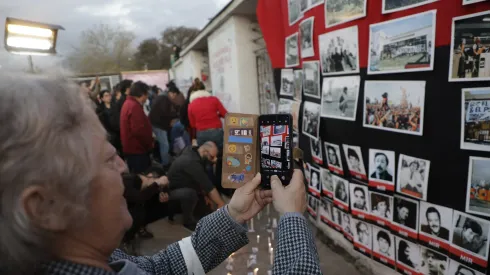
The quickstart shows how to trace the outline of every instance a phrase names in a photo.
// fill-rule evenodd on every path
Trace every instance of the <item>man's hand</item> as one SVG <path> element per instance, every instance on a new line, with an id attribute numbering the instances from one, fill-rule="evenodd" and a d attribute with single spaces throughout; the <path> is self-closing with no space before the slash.
<path id="1" fill-rule="evenodd" d="M 253 217 L 258 213 L 268 204 L 272 202 L 272 190 L 261 190 L 257 188 L 261 181 L 261 176 L 259 172 L 252 180 L 236 190 L 228 206 L 228 210 L 231 217 L 237 222 L 241 224 L 245 223 Z"/>
<path id="2" fill-rule="evenodd" d="M 167 187 L 169 185 L 169 181 L 167 177 L 165 176 L 163 176 L 159 178 L 154 181 L 160 186 L 158 187 Z"/>
<path id="3" fill-rule="evenodd" d="M 306 195 L 305 186 L 303 180 L 303 174 L 300 169 L 295 169 L 295 170 L 289 185 L 284 187 L 280 180 L 277 176 L 271 176 L 271 184 L 273 200 L 273 204 L 276 210 L 282 215 L 286 213 L 291 212 L 303 213 L 306 209 Z"/>
<path id="4" fill-rule="evenodd" d="M 162 192 L 160 192 L 159 195 L 159 199 L 160 203 L 165 203 L 169 201 L 169 197 L 168 193 Z"/>

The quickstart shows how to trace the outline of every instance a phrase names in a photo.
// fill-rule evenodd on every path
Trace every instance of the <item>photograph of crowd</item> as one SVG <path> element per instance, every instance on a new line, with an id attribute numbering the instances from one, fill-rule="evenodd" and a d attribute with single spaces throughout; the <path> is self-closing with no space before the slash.
<path id="1" fill-rule="evenodd" d="M 323 78 L 321 117 L 325 117 L 346 120 L 355 121 L 356 115 L 359 91 L 360 83 L 360 76 L 356 75 L 355 76 L 333 77 Z"/>
<path id="2" fill-rule="evenodd" d="M 281 84 L 280 95 L 283 96 L 293 96 L 294 94 L 294 74 L 292 69 L 282 69 L 281 72 Z"/>
<path id="3" fill-rule="evenodd" d="M 301 57 L 304 58 L 308 57 L 312 57 L 315 55 L 314 50 L 313 32 L 314 22 L 314 17 L 310 17 L 306 19 L 305 19 L 301 22 L 299 26 L 299 30 Z"/>
<path id="4" fill-rule="evenodd" d="M 381 228 L 374 225 L 372 226 L 373 234 L 373 259 L 391 268 L 395 269 L 395 241 L 393 236 L 390 231 Z"/>
<path id="5" fill-rule="evenodd" d="M 296 0 L 288 0 L 288 21 L 290 26 L 294 24 L 300 20 L 303 16 L 303 14 L 300 7 L 300 1 Z"/>
<path id="6" fill-rule="evenodd" d="M 343 169 L 343 167 L 341 157 L 340 147 L 339 145 L 326 142 L 324 142 L 325 149 L 327 160 L 328 168 L 333 172 L 337 174 L 342 175 L 344 174 Z"/>
<path id="7" fill-rule="evenodd" d="M 490 87 L 485 88 L 467 88 L 462 90 L 461 123 L 461 149 L 483 151 L 490 151 Z"/>
<path id="8" fill-rule="evenodd" d="M 302 99 L 303 80 L 303 71 L 301 70 L 295 70 L 294 73 L 294 100 L 301 101 Z"/>
<path id="9" fill-rule="evenodd" d="M 420 264 L 420 246 L 416 244 L 402 238 L 395 236 L 396 246 L 396 261 L 397 269 L 405 274 L 419 274 L 418 271 Z"/>
<path id="10" fill-rule="evenodd" d="M 382 13 L 385 14 L 395 12 L 412 8 L 431 3 L 432 3 L 438 0 L 383 0 L 382 3 Z"/>
<path id="11" fill-rule="evenodd" d="M 485 216 L 490 217 L 490 202 L 488 199 L 490 195 L 490 158 L 474 157 L 470 157 L 469 163 L 468 176 L 467 188 L 466 205 L 466 212 Z"/>
<path id="12" fill-rule="evenodd" d="M 355 20 L 366 16 L 366 0 L 326 0 L 325 3 L 325 27 L 327 28 L 347 22 Z"/>
<path id="13" fill-rule="evenodd" d="M 397 188 L 397 192 L 412 197 L 423 200 L 427 200 L 428 179 L 430 167 L 430 161 L 408 156 L 406 155 L 400 154 L 399 158 L 398 167 Z"/>
<path id="14" fill-rule="evenodd" d="M 421 245 L 421 259 L 420 266 L 419 270 L 420 274 L 446 274 L 448 267 L 448 257 Z"/>
<path id="15" fill-rule="evenodd" d="M 477 271 L 469 267 L 454 260 L 450 259 L 449 262 L 449 268 L 447 273 L 445 274 L 454 275 L 484 275 L 486 274 Z"/>
<path id="16" fill-rule="evenodd" d="M 321 94 L 320 85 L 320 70 L 318 61 L 303 61 L 303 87 L 304 95 L 309 97 L 316 98 L 320 98 Z"/>
<path id="17" fill-rule="evenodd" d="M 290 114 L 292 111 L 292 105 L 294 101 L 289 99 L 284 98 L 280 98 L 279 101 L 277 111 L 277 113 L 284 114 Z"/>
<path id="18" fill-rule="evenodd" d="M 320 168 L 322 187 L 322 193 L 323 195 L 333 199 L 334 189 L 333 184 L 333 179 L 331 174 L 330 171 L 322 167 Z"/>
<path id="19" fill-rule="evenodd" d="M 377 129 L 421 136 L 423 133 L 423 126 L 425 95 L 425 81 L 366 81 L 364 92 L 364 127 L 374 128 Z"/>
<path id="20" fill-rule="evenodd" d="M 304 102 L 303 113 L 303 129 L 302 133 L 307 136 L 314 139 L 318 139 L 319 134 L 320 118 L 320 105 L 316 103 L 306 101 Z"/>
<path id="21" fill-rule="evenodd" d="M 286 37 L 285 44 L 285 61 L 286 67 L 294 67 L 299 66 L 300 62 L 299 58 L 298 37 L 298 32 Z"/>
<path id="22" fill-rule="evenodd" d="M 328 32 L 319 36 L 319 44 L 320 58 L 323 76 L 333 75 L 355 73 L 359 72 L 359 60 L 358 37 L 358 27 L 356 26 L 346 28 L 335 31 Z"/>
<path id="23" fill-rule="evenodd" d="M 488 260 L 488 256 L 490 232 L 489 230 L 490 222 L 486 220 L 475 217 L 465 213 L 454 210 L 452 235 L 451 240 L 451 246 L 450 253 L 458 257 L 462 255 L 473 259 L 473 264 L 468 264 L 469 266 L 480 270 L 482 267 L 486 268 Z M 484 264 L 483 266 L 477 263 Z"/>
<path id="24" fill-rule="evenodd" d="M 373 149 L 369 149 L 369 186 L 374 187 L 380 190 L 385 191 L 394 191 L 395 167 L 395 153 L 392 151 L 388 151 Z"/>
<path id="25" fill-rule="evenodd" d="M 310 138 L 310 143 L 311 153 L 313 161 L 321 165 L 323 164 L 322 145 L 320 139 L 314 139 Z"/>
<path id="26" fill-rule="evenodd" d="M 449 81 L 486 81 L 490 80 L 490 65 L 488 61 L 490 58 L 490 37 L 487 30 L 490 29 L 490 23 L 487 19 L 490 14 L 490 11 L 477 13 L 453 18 L 452 27 L 451 48 L 449 72 Z"/>
<path id="27" fill-rule="evenodd" d="M 368 74 L 404 73 L 408 72 L 433 70 L 435 42 L 435 34 L 436 10 L 430 11 L 370 25 L 370 36 L 368 62 Z"/>
<path id="28" fill-rule="evenodd" d="M 419 241 L 427 246 L 434 246 L 433 244 L 437 245 L 436 249 L 440 251 L 449 252 L 444 249 L 445 245 L 440 245 L 442 241 L 442 243 L 448 243 L 452 227 L 453 210 L 449 208 L 420 201 L 419 226 Z"/>
<path id="29" fill-rule="evenodd" d="M 356 179 L 365 181 L 367 178 L 365 167 L 362 155 L 361 148 L 358 146 L 354 146 L 343 144 L 344 154 L 347 161 L 348 166 L 351 176 Z"/>

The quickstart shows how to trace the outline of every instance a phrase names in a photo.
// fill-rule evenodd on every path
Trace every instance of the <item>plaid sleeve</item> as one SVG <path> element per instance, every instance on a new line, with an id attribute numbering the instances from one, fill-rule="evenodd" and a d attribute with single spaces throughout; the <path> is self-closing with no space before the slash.
<path id="1" fill-rule="evenodd" d="M 319 259 L 314 240 L 314 238 L 308 226 L 305 218 L 300 213 L 287 213 L 281 217 L 278 227 L 278 238 L 277 251 L 274 259 L 273 274 L 290 274 L 301 275 L 322 274 L 319 264 Z"/>
<path id="2" fill-rule="evenodd" d="M 248 243 L 248 239 L 246 235 L 247 231 L 245 227 L 235 222 L 228 213 L 225 207 L 201 219 L 191 237 L 192 244 L 206 273 L 213 269 L 227 258 L 231 254 Z M 151 274 L 187 274 L 187 268 L 181 251 L 177 242 L 168 246 L 166 250 L 163 250 L 152 256 L 130 256 L 118 249 L 114 251 L 109 260 L 111 262 L 124 259 L 136 263 L 139 268 Z"/>

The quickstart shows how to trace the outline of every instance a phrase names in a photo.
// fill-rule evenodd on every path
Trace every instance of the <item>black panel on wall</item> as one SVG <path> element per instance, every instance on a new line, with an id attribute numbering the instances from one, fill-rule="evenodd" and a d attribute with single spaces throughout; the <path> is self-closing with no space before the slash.
<path id="1" fill-rule="evenodd" d="M 397 169 L 399 153 L 431 161 L 429 176 L 428 194 L 427 201 L 436 204 L 459 210 L 464 212 L 465 208 L 466 192 L 469 157 L 474 156 L 490 157 L 488 153 L 460 149 L 461 120 L 461 88 L 480 87 L 486 87 L 490 85 L 488 81 L 458 82 L 448 82 L 450 46 L 436 47 L 433 71 L 392 74 L 368 75 L 366 68 L 360 68 L 361 83 L 357 110 L 356 121 L 350 121 L 326 118 L 321 118 L 320 133 L 321 142 L 327 141 L 338 145 L 345 144 L 361 146 L 366 169 L 368 170 L 368 159 L 369 148 L 396 151 L 396 167 Z M 364 89 L 365 80 L 414 81 L 426 81 L 423 136 L 419 136 L 379 130 L 363 127 Z M 300 147 L 304 152 L 304 158 L 306 162 L 312 163 L 309 137 L 300 134 Z M 276 91 L 280 91 L 281 69 L 274 69 L 274 77 Z M 320 100 L 307 97 L 303 95 L 303 101 L 309 101 L 321 104 Z M 348 167 L 344 155 L 342 155 L 343 166 L 346 173 Z M 299 126 L 302 127 L 302 121 L 303 103 L 300 111 Z"/>

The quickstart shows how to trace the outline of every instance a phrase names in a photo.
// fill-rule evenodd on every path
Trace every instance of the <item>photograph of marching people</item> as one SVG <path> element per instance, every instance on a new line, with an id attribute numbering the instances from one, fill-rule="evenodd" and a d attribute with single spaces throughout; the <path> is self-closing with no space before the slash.
<path id="1" fill-rule="evenodd" d="M 487 34 L 490 27 L 490 22 L 488 19 L 490 11 L 477 13 L 453 18 L 452 27 L 451 47 L 449 73 L 449 81 L 486 81 L 490 80 L 490 65 L 488 61 L 490 58 L 490 36 Z"/>
<path id="2" fill-rule="evenodd" d="M 470 157 L 469 161 L 468 178 L 467 185 L 466 208 L 466 212 L 479 215 L 490 217 L 490 203 L 489 199 L 490 193 L 490 158 Z"/>
<path id="3" fill-rule="evenodd" d="M 430 161 L 408 156 L 400 154 L 398 164 L 397 192 L 412 197 L 423 200 L 427 200 L 427 194 L 428 180 L 430 165 Z"/>
<path id="4" fill-rule="evenodd" d="M 287 0 L 288 2 L 288 19 L 289 25 L 292 25 L 299 21 L 303 16 L 300 5 L 300 1 L 296 0 Z"/>
<path id="5" fill-rule="evenodd" d="M 292 110 L 291 111 L 291 107 L 294 101 L 289 99 L 284 98 L 280 98 L 279 101 L 277 109 L 277 113 L 284 114 L 290 114 Z"/>
<path id="6" fill-rule="evenodd" d="M 351 227 L 351 216 L 349 213 L 343 212 L 342 215 L 342 230 L 345 238 L 351 242 L 353 242 L 354 234 L 353 236 L 353 231 Z"/>
<path id="7" fill-rule="evenodd" d="M 340 175 L 344 175 L 342 162 L 341 160 L 341 156 L 340 149 L 339 145 L 334 144 L 326 142 L 324 142 L 324 146 L 326 154 L 326 158 L 328 166 L 328 169 L 334 173 Z"/>
<path id="8" fill-rule="evenodd" d="M 311 153 L 313 161 L 321 165 L 323 164 L 322 145 L 321 140 L 319 139 L 314 139 L 310 138 L 310 143 Z"/>
<path id="9" fill-rule="evenodd" d="M 389 191 L 394 192 L 395 166 L 395 153 L 392 151 L 379 150 L 375 149 L 369 149 L 369 186 L 377 189 L 383 191 Z"/>
<path id="10" fill-rule="evenodd" d="M 410 239 L 413 241 L 417 241 L 418 237 L 419 207 L 419 202 L 416 200 L 406 198 L 401 196 L 395 195 L 394 198 L 394 209 L 392 225 L 392 231 L 396 234 L 402 237 Z"/>
<path id="11" fill-rule="evenodd" d="M 332 218 L 333 228 L 338 231 L 338 232 L 343 233 L 342 220 L 342 213 L 343 213 L 340 209 L 333 207 L 332 208 Z"/>
<path id="12" fill-rule="evenodd" d="M 367 186 L 363 185 L 353 184 L 355 183 L 349 183 L 350 193 L 350 201 L 351 211 L 352 215 L 359 219 L 365 220 L 369 220 L 370 212 L 369 192 Z"/>
<path id="13" fill-rule="evenodd" d="M 364 127 L 374 128 L 377 129 L 421 136 L 423 133 L 423 127 L 425 96 L 425 81 L 366 81 L 364 92 L 364 114 L 363 123 Z"/>
<path id="14" fill-rule="evenodd" d="M 299 56 L 298 39 L 298 32 L 286 37 L 285 43 L 285 47 L 286 51 L 285 57 L 286 63 L 285 61 L 286 67 L 294 67 L 299 66 L 300 62 Z"/>
<path id="15" fill-rule="evenodd" d="M 461 149 L 483 151 L 490 151 L 490 87 L 484 88 L 467 88 L 462 90 L 461 123 Z"/>
<path id="16" fill-rule="evenodd" d="M 303 58 L 312 57 L 316 54 L 314 52 L 313 35 L 314 17 L 310 17 L 306 19 L 305 19 L 301 22 L 299 26 L 299 30 L 301 57 Z"/>
<path id="17" fill-rule="evenodd" d="M 488 264 L 488 256 L 490 233 L 489 229 L 490 225 L 490 222 L 465 213 L 454 210 L 453 223 L 453 227 L 451 237 L 451 242 L 450 253 L 452 258 L 468 266 L 481 272 L 485 272 Z"/>
<path id="18" fill-rule="evenodd" d="M 354 249 L 367 257 L 371 258 L 372 252 L 372 225 L 362 220 L 358 220 L 353 217 L 351 219 L 351 228 L 354 234 Z"/>
<path id="19" fill-rule="evenodd" d="M 333 178 L 329 170 L 322 167 L 320 167 L 321 176 L 322 188 L 322 195 L 330 198 L 333 199 L 334 191 L 333 182 Z"/>
<path id="20" fill-rule="evenodd" d="M 355 121 L 356 117 L 357 106 L 360 83 L 360 76 L 356 75 L 357 76 L 334 77 L 324 78 L 323 81 L 322 94 L 321 117 L 323 117 L 346 120 Z"/>
<path id="21" fill-rule="evenodd" d="M 404 73 L 418 71 L 429 71 L 433 70 L 435 42 L 436 9 L 426 12 L 417 14 L 392 20 L 370 25 L 370 34 L 368 62 L 368 74 Z"/>
<path id="22" fill-rule="evenodd" d="M 405 239 L 401 238 L 397 236 L 394 236 L 396 244 L 396 263 L 397 269 L 400 273 L 405 274 L 411 274 L 415 275 L 420 273 L 418 271 L 420 264 L 420 246 Z"/>
<path id="23" fill-rule="evenodd" d="M 334 186 L 334 205 L 338 207 L 340 209 L 347 212 L 349 211 L 349 181 L 342 178 L 334 175 L 332 175 Z"/>
<path id="24" fill-rule="evenodd" d="M 438 0 L 383 0 L 382 3 L 382 13 L 385 14 L 395 12 L 412 8 L 431 3 L 432 3 Z"/>
<path id="25" fill-rule="evenodd" d="M 373 239 L 372 241 L 373 245 L 372 254 L 374 260 L 383 264 L 390 268 L 395 269 L 395 243 L 394 236 L 387 230 L 381 228 L 377 226 L 373 225 L 372 228 L 372 235 Z"/>
<path id="26" fill-rule="evenodd" d="M 310 180 L 308 189 L 309 193 L 313 195 L 318 198 L 320 198 L 321 194 L 321 188 L 320 175 L 320 171 L 318 168 L 311 166 L 310 167 Z"/>
<path id="27" fill-rule="evenodd" d="M 391 224 L 393 217 L 393 208 L 394 210 L 393 201 L 393 196 L 391 196 L 375 192 L 370 191 L 369 194 L 371 206 L 371 214 L 369 217 L 372 223 L 373 223 L 386 229 L 391 229 Z"/>
<path id="28" fill-rule="evenodd" d="M 294 100 L 301 101 L 302 99 L 303 80 L 303 71 L 301 70 L 294 70 Z"/>
<path id="29" fill-rule="evenodd" d="M 355 20 L 366 16 L 366 0 L 326 0 L 324 9 L 325 17 L 325 27 L 327 28 L 347 22 Z"/>
<path id="30" fill-rule="evenodd" d="M 484 275 L 486 274 L 477 271 L 469 267 L 454 260 L 450 259 L 449 262 L 449 268 L 446 274 L 449 275 Z"/>
<path id="31" fill-rule="evenodd" d="M 419 224 L 419 242 L 426 246 L 445 254 L 449 252 L 450 245 L 449 240 L 452 227 L 453 210 L 449 208 L 420 201 Z"/>
<path id="32" fill-rule="evenodd" d="M 333 209 L 333 202 L 327 198 L 323 197 L 320 201 L 320 206 L 319 211 L 320 221 L 324 224 L 333 228 L 332 220 L 333 218 L 332 207 Z"/>
<path id="33" fill-rule="evenodd" d="M 294 74 L 293 69 L 282 69 L 281 72 L 281 84 L 280 95 L 283 96 L 294 96 Z"/>
<path id="34" fill-rule="evenodd" d="M 307 210 L 312 217 L 316 218 L 318 213 L 318 206 L 319 202 L 317 198 L 312 195 L 308 194 L 308 201 Z"/>
<path id="35" fill-rule="evenodd" d="M 320 106 L 319 104 L 307 101 L 304 101 L 303 112 L 303 129 L 302 133 L 307 136 L 314 139 L 318 139 L 319 134 L 320 118 Z"/>
<path id="36" fill-rule="evenodd" d="M 304 95 L 309 97 L 316 98 L 321 98 L 320 81 L 320 74 L 319 61 L 303 61 L 303 87 Z"/>
<path id="37" fill-rule="evenodd" d="M 362 182 L 367 181 L 367 177 L 363 159 L 361 151 L 361 148 L 358 146 L 354 146 L 343 144 L 344 154 L 347 161 L 348 166 L 351 177 L 354 179 L 362 181 Z"/>
<path id="38" fill-rule="evenodd" d="M 422 274 L 433 275 L 437 275 L 446 274 L 448 267 L 448 257 L 424 246 L 420 246 L 420 251 L 421 259 L 419 271 Z"/>
<path id="39" fill-rule="evenodd" d="M 328 32 L 319 36 L 319 43 L 320 59 L 322 71 L 322 75 L 326 76 L 333 75 L 355 73 L 359 73 L 359 60 L 358 37 L 358 27 L 356 26 L 346 28 L 335 31 Z"/>

